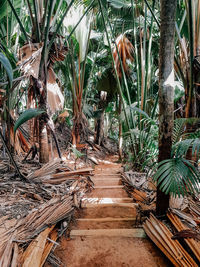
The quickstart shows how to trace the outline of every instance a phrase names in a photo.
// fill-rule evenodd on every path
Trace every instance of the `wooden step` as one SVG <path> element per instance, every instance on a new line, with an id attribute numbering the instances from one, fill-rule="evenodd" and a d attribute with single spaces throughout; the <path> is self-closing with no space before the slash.
<path id="1" fill-rule="evenodd" d="M 93 190 L 89 193 L 88 192 L 88 197 L 91 198 L 128 198 L 128 195 L 126 191 L 122 188 L 107 188 L 103 187 L 105 188 L 97 188 Z"/>
<path id="2" fill-rule="evenodd" d="M 120 173 L 116 174 L 97 174 L 95 173 L 93 177 L 95 178 L 95 177 L 99 178 L 100 177 L 110 178 L 117 177 L 117 178 L 121 177 L 121 174 Z"/>
<path id="3" fill-rule="evenodd" d="M 105 171 L 104 169 L 100 170 L 95 170 L 95 175 L 99 175 L 100 177 L 100 175 L 105 176 L 121 176 L 121 175 L 118 171 L 114 172 L 113 172 L 109 170 Z"/>
<path id="4" fill-rule="evenodd" d="M 90 203 L 84 202 L 86 203 L 82 203 L 81 206 L 83 208 L 88 208 L 103 207 L 124 207 L 135 208 L 139 205 L 136 203 Z"/>
<path id="5" fill-rule="evenodd" d="M 86 222 L 106 222 L 121 221 L 135 221 L 136 219 L 135 217 L 131 217 L 119 218 L 109 217 L 105 217 L 107 218 L 81 218 L 77 219 L 77 221 Z"/>
<path id="6" fill-rule="evenodd" d="M 80 219 L 76 220 L 76 222 L 72 229 L 122 229 L 124 228 L 131 229 L 135 227 L 136 219 L 135 217 L 127 218 L 119 218 L 108 217 L 104 218 L 90 218 Z"/>
<path id="7" fill-rule="evenodd" d="M 115 171 L 111 169 L 106 169 L 104 168 L 100 169 L 96 169 L 95 167 L 95 175 L 99 174 L 100 175 L 119 175 L 120 173 L 118 169 Z"/>
<path id="8" fill-rule="evenodd" d="M 101 186 L 94 186 L 94 189 L 120 189 L 125 187 L 122 185 L 116 185 L 112 186 L 114 185 L 108 186 L 103 186 L 105 185 Z"/>
<path id="9" fill-rule="evenodd" d="M 114 176 L 110 177 L 100 176 L 98 177 L 92 176 L 91 179 L 97 181 L 112 181 L 112 180 L 116 181 L 117 179 L 117 181 L 121 180 L 121 177 L 116 177 Z"/>
<path id="10" fill-rule="evenodd" d="M 82 198 L 82 203 L 95 203 L 93 204 L 97 203 L 95 204 L 99 203 L 103 204 L 103 203 L 107 204 L 105 203 L 133 203 L 133 199 L 131 198 L 126 197 L 128 198 L 97 198 L 99 197 L 95 198 L 95 197 L 93 198 Z"/>
<path id="11" fill-rule="evenodd" d="M 107 204 L 97 205 L 93 204 L 93 205 L 86 204 L 84 208 L 79 211 L 79 218 L 104 218 L 108 217 L 119 218 L 136 217 L 137 215 L 137 205 L 136 205 L 133 203 L 113 203 L 111 204 Z"/>
<path id="12" fill-rule="evenodd" d="M 95 186 L 104 186 L 102 185 L 107 186 L 111 186 L 122 185 L 122 183 L 121 178 L 104 179 L 99 178 L 97 179 L 98 178 L 93 179 L 92 177 L 92 180 Z"/>
<path id="13" fill-rule="evenodd" d="M 70 237 L 73 238 L 80 236 L 81 237 L 116 237 L 135 238 L 146 238 L 146 235 L 143 229 L 139 229 L 134 228 L 136 229 L 93 229 L 87 230 L 83 229 L 77 230 L 72 230 L 70 233 Z"/>

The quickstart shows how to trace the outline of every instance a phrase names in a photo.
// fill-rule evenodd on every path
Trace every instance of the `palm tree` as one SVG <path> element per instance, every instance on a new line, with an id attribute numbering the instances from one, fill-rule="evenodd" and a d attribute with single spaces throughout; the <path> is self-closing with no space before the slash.
<path id="1" fill-rule="evenodd" d="M 50 115 L 46 116 L 44 112 L 39 119 L 39 129 L 38 133 L 40 152 L 40 162 L 44 163 L 49 161 L 49 155 L 47 131 L 46 126 L 51 115 L 57 109 L 62 106 L 63 98 L 56 80 L 56 76 L 53 70 L 53 66 L 55 62 L 64 60 L 67 50 L 67 46 L 61 40 L 59 33 L 62 23 L 67 13 L 74 1 L 72 0 L 68 5 L 59 1 L 52 1 L 34 0 L 32 4 L 27 0 L 27 9 L 29 10 L 30 18 L 28 27 L 25 28 L 20 19 L 11 1 L 7 1 L 20 27 L 21 32 L 26 43 L 20 48 L 20 60 L 18 63 L 23 74 L 29 77 L 30 86 L 29 87 L 29 107 L 34 107 L 38 105 L 39 108 L 45 111 Z M 35 121 L 33 132 L 38 128 Z M 26 29 L 30 31 L 29 35 Z M 47 102 L 53 105 L 47 105 Z M 53 101 L 57 98 L 57 102 Z"/>
<path id="2" fill-rule="evenodd" d="M 87 58 L 90 39 L 92 16 L 91 12 L 86 14 L 85 13 L 86 11 L 82 5 L 76 5 L 71 11 L 68 17 L 64 20 L 64 24 L 68 32 L 75 27 L 81 17 L 85 14 L 85 16 L 74 31 L 74 41 L 75 42 L 71 41 L 71 50 L 66 62 L 64 63 L 66 64 L 70 74 L 70 85 L 72 93 L 73 101 L 73 118 L 72 141 L 73 145 L 77 145 L 80 144 L 81 138 L 81 134 L 84 139 L 88 138 L 86 132 L 88 124 L 86 117 L 83 112 L 84 104 L 83 100 L 87 90 L 88 90 L 88 80 L 86 78 L 86 71 L 89 64 Z M 93 68 L 90 64 L 91 69 L 90 76 Z M 74 47 L 78 47 L 78 53 L 76 48 Z"/>
<path id="3" fill-rule="evenodd" d="M 159 133 L 159 154 L 158 161 L 160 162 L 167 159 L 170 159 L 171 155 L 172 139 L 174 102 L 174 69 L 173 71 L 174 63 L 174 45 L 175 27 L 175 23 L 176 1 L 172 0 L 161 0 L 161 17 L 160 40 L 160 49 L 159 56 L 160 60 L 159 73 Z M 169 206 L 169 195 L 164 194 L 158 187 L 157 192 L 157 198 L 156 211 L 159 216 L 165 214 Z"/>
<path id="4" fill-rule="evenodd" d="M 113 55 L 117 71 L 118 75 L 118 76 L 121 80 L 122 76 L 122 70 L 127 76 L 129 73 L 129 63 L 130 65 L 133 61 L 133 55 L 134 49 L 132 44 L 125 35 L 126 34 L 120 34 L 115 41 L 116 45 L 113 50 Z M 122 110 L 122 100 L 119 96 L 119 160 L 122 160 L 122 147 L 123 143 L 122 130 L 122 123 L 120 118 Z"/>

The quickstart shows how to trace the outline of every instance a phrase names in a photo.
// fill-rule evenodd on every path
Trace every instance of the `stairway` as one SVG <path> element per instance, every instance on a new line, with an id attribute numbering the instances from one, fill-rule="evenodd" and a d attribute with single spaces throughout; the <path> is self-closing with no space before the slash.
<path id="1" fill-rule="evenodd" d="M 79 214 L 77 220 L 70 233 L 70 240 L 62 239 L 61 248 L 57 248 L 56 252 L 66 267 L 96 267 L 100 266 L 104 267 L 139 266 L 167 266 L 160 255 L 160 252 L 148 241 L 142 228 L 135 228 L 136 212 L 136 208 L 137 204 L 132 202 L 122 185 L 120 173 L 121 165 L 112 162 L 99 165 L 95 167 L 95 174 L 92 178 L 94 185 L 94 190 L 83 199 L 82 204 L 83 208 Z"/>

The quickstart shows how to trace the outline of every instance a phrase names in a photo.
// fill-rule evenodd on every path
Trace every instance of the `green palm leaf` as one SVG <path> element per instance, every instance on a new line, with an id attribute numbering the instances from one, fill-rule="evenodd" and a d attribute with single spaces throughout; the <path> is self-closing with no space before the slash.
<path id="1" fill-rule="evenodd" d="M 42 114 L 47 113 L 43 110 L 39 109 L 29 109 L 27 110 L 20 115 L 15 124 L 14 128 L 14 132 L 16 132 L 17 129 L 25 122 Z"/>
<path id="2" fill-rule="evenodd" d="M 13 71 L 10 63 L 8 59 L 4 54 L 0 52 L 0 62 L 3 66 L 5 69 L 9 79 L 10 88 L 12 86 L 13 76 Z"/>
<path id="3" fill-rule="evenodd" d="M 189 139 L 186 139 L 178 142 L 173 146 L 172 151 L 172 152 L 176 157 L 181 156 L 185 156 L 190 148 L 192 149 L 192 155 L 194 155 L 196 153 L 198 156 L 200 149 L 200 138 L 191 139 L 193 138 Z"/>
<path id="4" fill-rule="evenodd" d="M 179 158 L 168 159 L 163 161 L 158 164 L 158 169 L 156 173 L 155 173 L 153 177 L 160 189 L 162 191 L 167 194 L 171 194 L 175 196 L 186 195 L 189 193 L 194 193 L 199 191 L 200 174 L 196 168 L 195 170 L 195 168 L 190 161 L 179 157 Z"/>

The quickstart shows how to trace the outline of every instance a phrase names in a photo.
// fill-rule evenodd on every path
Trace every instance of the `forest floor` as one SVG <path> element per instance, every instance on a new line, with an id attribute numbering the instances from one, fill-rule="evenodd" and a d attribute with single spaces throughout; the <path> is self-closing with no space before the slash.
<path id="1" fill-rule="evenodd" d="M 60 244 L 55 251 L 55 255 L 62 261 L 63 266 L 72 267 L 118 267 L 163 266 L 171 266 L 168 261 L 152 242 L 146 236 L 142 228 L 136 228 L 136 205 L 128 195 L 122 185 L 120 171 L 122 167 L 120 163 L 116 163 L 117 157 L 112 156 L 103 161 L 95 167 L 94 176 L 91 178 L 94 183 L 94 190 L 87 194 L 86 198 L 82 200 L 82 209 L 77 212 L 75 223 L 71 226 L 70 237 L 62 236 Z"/>

